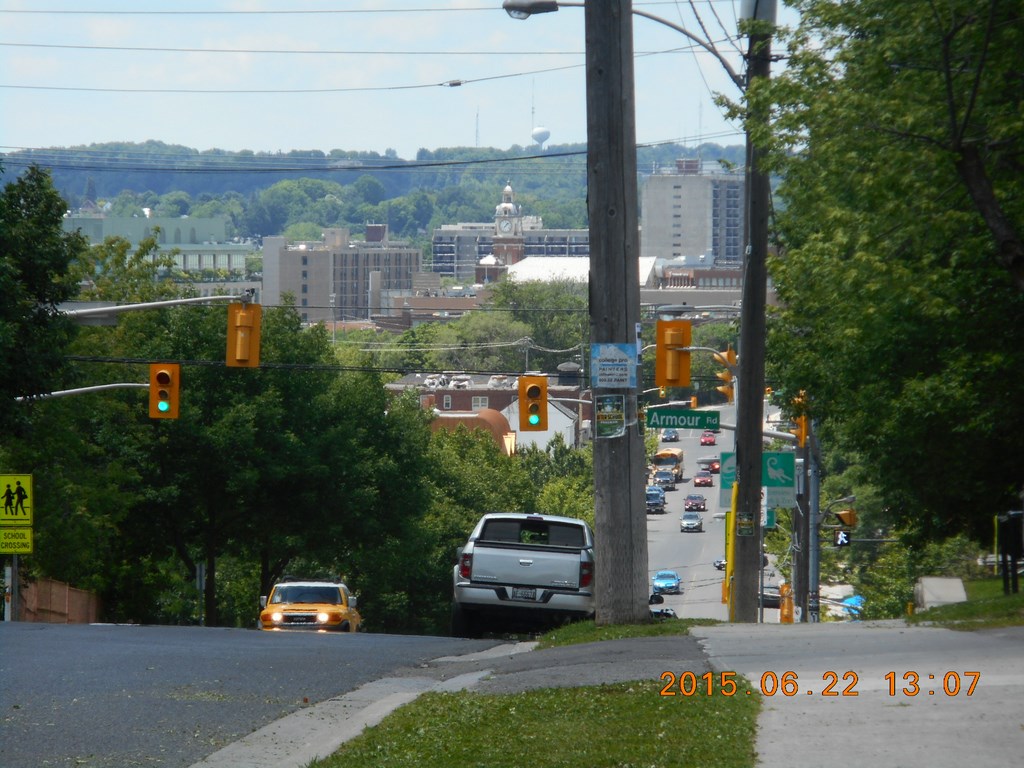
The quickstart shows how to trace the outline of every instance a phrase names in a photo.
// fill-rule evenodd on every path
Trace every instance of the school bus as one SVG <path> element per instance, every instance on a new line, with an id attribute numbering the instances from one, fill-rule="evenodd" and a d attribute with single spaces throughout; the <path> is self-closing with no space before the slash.
<path id="1" fill-rule="evenodd" d="M 684 473 L 684 450 L 677 448 L 662 448 L 656 452 L 652 458 L 652 464 L 655 471 L 666 470 L 672 471 L 677 481 L 682 480 Z"/>

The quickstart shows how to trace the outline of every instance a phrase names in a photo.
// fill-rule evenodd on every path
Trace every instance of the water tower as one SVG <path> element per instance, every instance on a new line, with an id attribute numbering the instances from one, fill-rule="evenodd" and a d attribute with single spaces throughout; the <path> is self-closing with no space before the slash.
<path id="1" fill-rule="evenodd" d="M 543 150 L 543 144 L 547 141 L 550 136 L 550 132 L 546 127 L 539 127 L 534 128 L 531 134 L 534 141 Z"/>

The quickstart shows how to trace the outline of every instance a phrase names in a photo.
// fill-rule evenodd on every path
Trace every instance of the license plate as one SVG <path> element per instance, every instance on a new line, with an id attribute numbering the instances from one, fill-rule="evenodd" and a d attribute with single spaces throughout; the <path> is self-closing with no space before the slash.
<path id="1" fill-rule="evenodd" d="M 531 600 L 536 600 L 536 589 L 524 588 L 512 588 L 512 599 Z"/>

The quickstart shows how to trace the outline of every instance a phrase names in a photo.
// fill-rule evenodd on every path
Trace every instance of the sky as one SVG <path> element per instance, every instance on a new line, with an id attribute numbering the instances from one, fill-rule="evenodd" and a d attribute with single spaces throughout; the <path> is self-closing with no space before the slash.
<path id="1" fill-rule="evenodd" d="M 94 143 L 159 141 L 200 150 L 271 152 L 298 150 L 390 152 L 412 161 L 420 148 L 532 146 L 535 127 L 549 130 L 548 144 L 585 143 L 584 9 L 573 7 L 514 21 L 501 9 L 501 0 L 67 0 L 0 0 L 0 153 L 21 149 L 82 146 Z M 725 121 L 712 95 L 740 96 L 720 62 L 669 26 L 633 15 L 637 143 L 743 144 L 742 127 Z M 662 18 L 710 42 L 738 73 L 743 71 L 737 27 L 740 0 L 634 0 L 633 8 Z M 796 18 L 780 2 L 779 23 L 794 24 Z"/>

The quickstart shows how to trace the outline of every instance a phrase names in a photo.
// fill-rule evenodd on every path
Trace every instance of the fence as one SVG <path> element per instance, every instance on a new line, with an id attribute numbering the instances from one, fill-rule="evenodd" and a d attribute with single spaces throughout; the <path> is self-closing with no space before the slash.
<path id="1" fill-rule="evenodd" d="M 99 598 L 94 593 L 71 587 L 67 584 L 46 578 L 42 578 L 32 582 L 22 584 L 20 592 L 20 608 L 18 620 L 28 622 L 51 623 L 96 623 L 99 619 Z"/>

